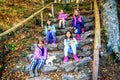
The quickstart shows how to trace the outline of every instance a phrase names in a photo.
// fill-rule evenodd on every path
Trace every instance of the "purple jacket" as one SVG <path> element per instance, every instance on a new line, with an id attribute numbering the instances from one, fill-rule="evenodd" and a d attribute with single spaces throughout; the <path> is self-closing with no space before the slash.
<path id="1" fill-rule="evenodd" d="M 40 48 L 37 46 L 34 51 L 33 59 L 46 59 L 47 57 L 47 49 L 48 48 L 44 47 L 44 55 L 42 57 L 42 52 Z"/>
<path id="2" fill-rule="evenodd" d="M 59 14 L 58 19 L 58 20 L 63 19 L 61 18 L 67 19 L 67 15 L 63 13 L 61 14 Z"/>
<path id="3" fill-rule="evenodd" d="M 76 27 L 77 21 L 76 17 L 77 17 L 79 16 L 77 16 L 73 18 L 72 21 L 72 26 Z M 83 23 L 84 24 L 82 17 L 81 15 L 80 18 L 78 18 L 79 22 L 79 23 Z"/>

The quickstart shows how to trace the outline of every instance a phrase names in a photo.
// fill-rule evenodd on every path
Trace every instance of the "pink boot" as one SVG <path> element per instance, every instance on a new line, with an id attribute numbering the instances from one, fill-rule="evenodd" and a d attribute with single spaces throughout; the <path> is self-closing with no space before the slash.
<path id="1" fill-rule="evenodd" d="M 53 44 L 56 44 L 56 40 L 55 41 L 54 39 Z"/>
<path id="2" fill-rule="evenodd" d="M 82 40 L 81 36 L 79 35 L 81 34 L 76 34 L 76 39 L 78 40 Z"/>
<path id="3" fill-rule="evenodd" d="M 48 40 L 47 41 L 46 39 L 45 44 L 48 44 Z"/>
<path id="4" fill-rule="evenodd" d="M 68 56 L 64 56 L 64 63 L 68 62 Z"/>
<path id="5" fill-rule="evenodd" d="M 83 27 L 82 29 L 82 33 L 86 32 L 85 31 Z"/>
<path id="6" fill-rule="evenodd" d="M 73 56 L 76 62 L 77 61 L 79 60 L 77 55 L 75 54 L 73 54 Z"/>

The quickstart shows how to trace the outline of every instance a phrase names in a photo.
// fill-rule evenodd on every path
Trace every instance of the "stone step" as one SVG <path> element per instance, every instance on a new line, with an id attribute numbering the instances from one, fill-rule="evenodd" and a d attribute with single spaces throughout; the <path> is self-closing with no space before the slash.
<path id="1" fill-rule="evenodd" d="M 62 35 L 64 35 L 66 31 L 70 30 L 73 31 L 73 26 L 69 26 L 64 29 L 56 29 L 56 34 L 57 36 Z M 94 29 L 94 22 L 88 22 L 90 23 L 85 23 L 84 28 L 85 26 L 85 31 L 88 31 Z M 44 29 L 42 33 L 41 31 L 41 35 L 44 35 L 45 37 L 45 32 Z"/>
<path id="2" fill-rule="evenodd" d="M 87 39 L 87 37 L 94 35 L 94 33 L 91 29 L 91 31 L 86 32 L 83 34 L 81 34 L 81 36 L 83 39 Z M 58 43 L 64 40 L 65 39 L 65 35 L 59 35 L 61 36 L 57 36 L 57 41 Z M 77 34 L 73 34 L 73 37 L 77 36 L 75 35 Z"/>
<path id="3" fill-rule="evenodd" d="M 46 46 L 50 52 L 51 51 L 63 50 L 64 46 L 63 41 L 62 39 L 61 43 L 53 44 L 47 44 Z M 84 40 L 78 41 L 78 45 L 79 47 L 77 48 L 83 47 L 81 46 L 87 45 L 93 43 L 93 39 L 91 38 L 89 38 Z"/>
<path id="4" fill-rule="evenodd" d="M 85 23 L 92 21 L 93 21 L 94 17 L 94 15 L 92 14 L 90 15 L 82 15 L 83 19 Z M 72 15 L 69 15 L 66 21 L 66 23 L 69 22 L 71 22 L 72 18 Z M 56 23 L 58 23 L 58 19 L 56 17 L 53 21 L 54 25 Z"/>

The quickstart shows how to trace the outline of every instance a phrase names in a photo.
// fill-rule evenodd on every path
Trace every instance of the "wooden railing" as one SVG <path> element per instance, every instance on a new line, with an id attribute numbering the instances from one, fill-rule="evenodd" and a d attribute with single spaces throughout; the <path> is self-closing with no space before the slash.
<path id="1" fill-rule="evenodd" d="M 51 7 L 51 12 L 54 18 L 54 11 L 53 2 L 50 3 L 42 8 L 42 9 L 39 10 L 27 18 L 14 26 L 11 28 L 0 34 L 0 38 L 1 37 L 11 32 L 16 30 L 18 28 L 23 26 L 21 25 L 23 25 L 31 19 L 40 13 L 41 15 L 41 25 L 43 28 L 43 10 L 49 7 Z"/>
<path id="2" fill-rule="evenodd" d="M 94 44 L 94 53 L 93 57 L 94 55 L 93 62 L 93 69 L 92 80 L 98 80 L 98 76 L 99 62 L 99 50 L 101 46 L 100 32 L 100 24 L 99 11 L 98 7 L 97 2 L 98 1 L 94 0 L 94 8 L 95 22 L 95 31 Z"/>

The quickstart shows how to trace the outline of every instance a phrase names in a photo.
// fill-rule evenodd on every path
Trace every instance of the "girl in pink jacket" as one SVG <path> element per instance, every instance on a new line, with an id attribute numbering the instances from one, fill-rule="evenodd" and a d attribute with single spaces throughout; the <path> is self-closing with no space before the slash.
<path id="1" fill-rule="evenodd" d="M 34 51 L 33 59 L 30 65 L 30 75 L 31 77 L 38 76 L 38 71 L 37 73 L 38 69 L 42 68 L 40 67 L 43 66 L 45 63 L 47 56 L 47 49 L 44 45 L 44 39 L 43 41 L 41 37 L 40 39 L 39 37 L 37 46 Z"/>
<path id="2" fill-rule="evenodd" d="M 63 10 L 61 10 L 58 17 L 59 23 L 58 25 L 60 29 L 62 25 L 64 29 L 65 27 L 65 22 L 67 18 L 67 14 L 64 13 Z"/>

